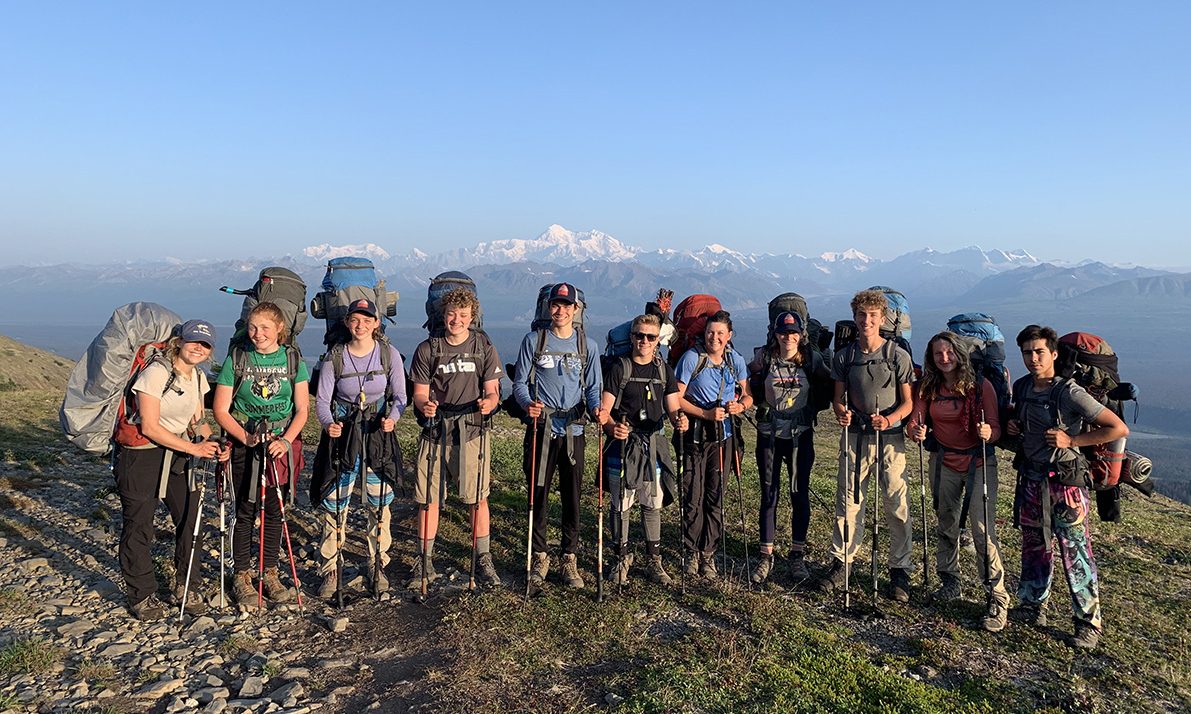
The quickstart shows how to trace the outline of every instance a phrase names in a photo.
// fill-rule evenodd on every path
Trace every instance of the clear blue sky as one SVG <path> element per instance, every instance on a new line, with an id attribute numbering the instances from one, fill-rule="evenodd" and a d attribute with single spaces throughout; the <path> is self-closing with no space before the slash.
<path id="1" fill-rule="evenodd" d="M 555 221 L 575 230 L 596 228 L 646 248 L 719 242 L 741 249 L 812 253 L 853 247 L 882 258 L 924 246 L 1025 248 L 1043 258 L 1080 257 L 1191 267 L 1191 2 L 911 3 L 686 3 L 219 3 L 13 2 L 0 11 L 0 262 L 174 256 L 276 256 L 315 243 L 377 242 L 394 252 L 443 249 L 499 238 L 531 237 Z"/>

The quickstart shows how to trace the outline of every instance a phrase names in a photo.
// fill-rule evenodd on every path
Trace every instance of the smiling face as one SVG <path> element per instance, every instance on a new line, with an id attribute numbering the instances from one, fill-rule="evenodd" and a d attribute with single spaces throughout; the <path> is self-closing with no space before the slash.
<path id="1" fill-rule="evenodd" d="M 354 341 L 359 341 L 364 340 L 373 336 L 379 324 L 379 319 L 361 312 L 355 312 L 349 314 L 345 319 L 345 324 Z"/>
<path id="2" fill-rule="evenodd" d="M 733 333 L 726 323 L 709 321 L 706 326 L 704 334 L 704 341 L 706 350 L 708 354 L 714 357 L 718 357 L 724 353 L 728 343 L 732 339 Z"/>
<path id="3" fill-rule="evenodd" d="M 799 349 L 802 333 L 795 331 L 790 332 L 780 332 L 775 335 L 781 355 L 784 359 L 792 359 Z"/>
<path id="4" fill-rule="evenodd" d="M 1059 353 L 1050 349 L 1045 339 L 1037 339 L 1025 342 L 1021 346 L 1022 357 L 1025 368 L 1033 377 L 1043 379 L 1055 377 L 1055 369 L 1054 364 Z"/>
<path id="5" fill-rule="evenodd" d="M 210 359 L 213 347 L 203 342 L 194 341 L 192 342 L 183 342 L 180 347 L 178 353 L 178 359 L 184 364 L 192 367 L 200 364 Z"/>
<path id="6" fill-rule="evenodd" d="M 854 318 L 858 333 L 870 340 L 875 340 L 879 335 L 880 328 L 884 321 L 885 315 L 884 308 L 869 307 L 854 311 Z"/>
<path id="7" fill-rule="evenodd" d="M 444 313 L 444 325 L 448 336 L 458 338 L 466 335 L 472 323 L 473 317 L 472 311 L 470 307 L 459 306 L 448 308 Z"/>
<path id="8" fill-rule="evenodd" d="M 935 339 L 930 346 L 930 353 L 934 366 L 946 377 L 954 376 L 958 367 L 958 359 L 953 345 L 948 341 L 944 339 Z"/>
<path id="9" fill-rule="evenodd" d="M 635 325 L 631 334 L 631 341 L 633 356 L 638 357 L 645 361 L 652 360 L 656 352 L 660 333 L 658 326 L 647 324 Z"/>
<path id="10" fill-rule="evenodd" d="M 560 301 L 553 301 L 549 306 L 552 325 L 557 328 L 564 328 L 572 324 L 576 310 L 576 304 Z"/>
<path id="11" fill-rule="evenodd" d="M 282 325 L 265 313 L 258 313 L 250 316 L 247 330 L 249 339 L 258 353 L 267 354 L 274 352 L 279 346 L 279 336 Z"/>

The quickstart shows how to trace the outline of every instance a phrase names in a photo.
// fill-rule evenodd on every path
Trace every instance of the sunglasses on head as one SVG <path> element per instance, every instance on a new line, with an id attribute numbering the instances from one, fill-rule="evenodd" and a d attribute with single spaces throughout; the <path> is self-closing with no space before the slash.
<path id="1" fill-rule="evenodd" d="M 643 340 L 647 342 L 654 342 L 659 338 L 659 334 L 648 333 L 638 332 L 631 333 L 631 337 L 637 340 Z"/>

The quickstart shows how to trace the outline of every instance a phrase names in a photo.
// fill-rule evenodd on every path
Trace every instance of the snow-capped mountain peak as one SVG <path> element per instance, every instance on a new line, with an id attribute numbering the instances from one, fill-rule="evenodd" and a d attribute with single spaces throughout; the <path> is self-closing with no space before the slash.
<path id="1" fill-rule="evenodd" d="M 850 248 L 842 252 L 826 252 L 820 255 L 818 259 L 828 262 L 832 262 L 855 261 L 863 263 L 868 263 L 872 261 L 870 257 L 855 249 Z"/>
<path id="2" fill-rule="evenodd" d="M 326 243 L 315 246 L 303 248 L 302 255 L 307 258 L 323 261 L 341 257 L 363 257 L 379 261 L 388 260 L 391 256 L 386 250 L 373 243 L 338 246 Z"/>

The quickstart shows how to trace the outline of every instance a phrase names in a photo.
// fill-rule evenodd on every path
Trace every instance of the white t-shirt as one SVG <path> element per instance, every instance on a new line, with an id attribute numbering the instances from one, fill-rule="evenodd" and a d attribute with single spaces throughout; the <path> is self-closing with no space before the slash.
<path id="1" fill-rule="evenodd" d="M 160 399 L 160 409 L 159 424 L 170 432 L 180 436 L 186 431 L 210 387 L 202 370 L 196 368 L 190 378 L 181 374 L 176 375 L 170 387 L 166 389 L 172 369 L 160 361 L 155 361 L 146 367 L 138 377 L 132 388 L 133 392 L 138 392 Z"/>

